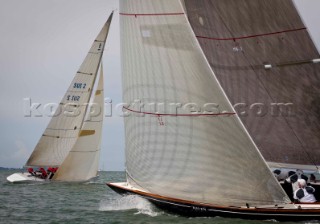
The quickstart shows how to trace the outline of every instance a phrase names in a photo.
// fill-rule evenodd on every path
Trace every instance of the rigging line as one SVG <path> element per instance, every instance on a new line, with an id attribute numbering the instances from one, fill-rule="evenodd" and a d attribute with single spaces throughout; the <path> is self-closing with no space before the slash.
<path id="1" fill-rule="evenodd" d="M 304 151 L 307 155 L 307 156 L 316 168 L 319 170 L 319 168 L 316 163 L 314 159 L 311 157 L 309 153 L 305 148 L 297 134 L 294 130 L 292 126 L 290 125 L 288 120 L 284 117 L 283 118 L 286 123 L 291 130 L 301 146 Z M 270 98 L 270 99 L 274 100 L 270 93 L 263 82 L 262 81 L 257 72 L 251 64 L 250 61 L 243 51 L 242 52 L 242 53 L 245 59 L 252 68 L 253 72 L 255 73 L 257 78 L 260 82 L 263 87 Z M 227 25 L 219 13 L 218 14 L 218 15 L 226 28 L 230 33 L 232 36 L 233 34 L 231 30 Z M 306 30 L 306 28 L 299 28 L 301 29 L 281 31 L 283 32 L 281 33 L 288 32 L 292 32 L 300 30 Z M 273 33 L 274 34 L 280 33 L 282 32 L 275 32 L 277 33 Z M 271 33 L 268 35 L 272 35 L 273 34 Z M 234 41 L 237 39 L 233 39 Z M 244 39 L 246 38 L 241 38 Z M 249 38 L 248 36 L 247 38 Z"/>
<path id="2" fill-rule="evenodd" d="M 191 117 L 208 116 L 222 116 L 229 115 L 227 116 L 236 115 L 236 113 L 230 112 L 223 113 L 211 114 L 175 114 L 159 113 L 145 112 L 133 110 L 126 107 L 122 107 L 125 109 L 131 112 L 137 113 L 140 114 L 150 115 L 161 116 L 168 116 L 185 117 Z"/>
<path id="3" fill-rule="evenodd" d="M 232 41 L 244 39 L 256 38 L 257 37 L 268 36 L 280 34 L 284 33 L 295 32 L 300 31 L 308 29 L 304 27 L 302 28 L 287 30 L 286 30 L 275 32 L 267 33 L 263 34 L 251 35 L 239 37 L 223 38 L 208 37 L 204 36 L 196 36 L 197 38 L 204 39 L 214 40 L 223 41 L 227 41 L 232 40 Z"/>
<path id="4" fill-rule="evenodd" d="M 128 175 L 130 179 L 131 178 L 133 182 L 134 180 L 135 184 L 141 187 L 141 189 L 148 190 L 145 188 L 136 181 L 135 178 L 132 177 L 130 173 L 129 173 L 127 169 L 125 170 L 127 177 Z"/>
<path id="5" fill-rule="evenodd" d="M 134 17 L 141 16 L 171 16 L 182 15 L 186 14 L 182 12 L 183 13 L 179 12 L 181 13 L 136 13 L 138 14 L 132 13 L 119 13 L 119 15 L 126 16 L 136 16 Z"/>

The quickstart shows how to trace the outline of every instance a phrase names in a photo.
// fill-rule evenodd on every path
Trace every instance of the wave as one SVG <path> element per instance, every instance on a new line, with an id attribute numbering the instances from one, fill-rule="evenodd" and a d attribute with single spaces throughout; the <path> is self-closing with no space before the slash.
<path id="1" fill-rule="evenodd" d="M 156 208 L 148 201 L 136 195 L 127 195 L 120 198 L 115 199 L 111 200 L 105 200 L 100 202 L 100 206 L 99 210 L 102 211 L 110 211 L 131 210 L 137 210 L 139 211 L 133 214 L 139 215 L 137 214 L 144 214 L 153 217 L 157 216 L 163 213 L 159 212 L 155 212 Z"/>

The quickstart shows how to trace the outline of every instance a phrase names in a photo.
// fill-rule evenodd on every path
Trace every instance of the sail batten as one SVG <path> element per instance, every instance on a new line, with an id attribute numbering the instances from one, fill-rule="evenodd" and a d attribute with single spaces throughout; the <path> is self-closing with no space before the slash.
<path id="1" fill-rule="evenodd" d="M 112 17 L 112 14 L 96 38 L 99 42 L 94 42 L 88 52 L 94 52 L 95 54 L 88 53 L 71 83 L 67 91 L 61 101 L 56 111 L 43 134 L 26 164 L 26 166 L 59 166 L 64 160 L 68 153 L 76 142 L 80 129 L 81 129 L 90 98 L 92 94 L 92 90 L 95 82 L 99 66 L 105 45 L 105 43 L 108 33 Z"/>
<path id="2" fill-rule="evenodd" d="M 158 195 L 192 201 L 230 206 L 243 206 L 247 203 L 254 204 L 266 204 L 283 203 L 289 200 L 269 169 L 238 117 L 211 69 L 189 24 L 186 15 L 152 16 L 130 16 L 120 15 L 121 37 L 121 50 L 123 78 L 123 92 L 124 100 L 128 105 L 125 110 L 126 161 L 127 179 L 130 185 Z M 163 14 L 184 11 L 180 0 L 159 0 L 155 1 L 141 0 L 133 1 L 123 0 L 120 4 L 120 11 L 129 14 Z M 197 115 L 188 116 L 198 111 L 205 116 Z M 224 114 L 223 117 L 208 114 Z"/>

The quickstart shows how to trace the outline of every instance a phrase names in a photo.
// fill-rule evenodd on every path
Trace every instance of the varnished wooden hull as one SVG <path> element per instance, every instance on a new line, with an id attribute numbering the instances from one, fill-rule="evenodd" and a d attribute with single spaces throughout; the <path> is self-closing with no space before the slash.
<path id="1" fill-rule="evenodd" d="M 177 214 L 190 217 L 212 217 L 217 216 L 231 218 L 238 218 L 256 220 L 272 220 L 285 221 L 316 220 L 320 220 L 320 205 L 314 205 L 318 208 L 286 209 L 281 207 L 265 208 L 254 208 L 232 207 L 227 207 L 204 204 L 188 201 L 172 198 L 165 197 L 158 195 L 153 194 L 122 186 L 118 184 L 108 183 L 107 185 L 112 189 L 120 194 L 134 194 L 139 195 L 144 198 L 148 200 L 156 206 L 171 213 Z M 305 205 L 301 205 L 302 207 Z"/>

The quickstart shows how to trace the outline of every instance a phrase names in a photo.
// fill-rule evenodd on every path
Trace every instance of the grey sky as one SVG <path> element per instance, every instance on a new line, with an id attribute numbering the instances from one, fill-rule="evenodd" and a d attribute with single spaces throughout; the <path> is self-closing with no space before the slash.
<path id="1" fill-rule="evenodd" d="M 2 85 L 0 97 L 1 102 L 0 117 L 0 166 L 7 167 L 19 167 L 23 166 L 36 144 L 49 121 L 49 117 L 37 117 L 25 118 L 23 111 L 23 99 L 29 97 L 33 102 L 46 103 L 59 102 L 84 58 L 92 42 L 113 9 L 118 9 L 118 0 L 70 0 L 66 1 L 60 0 L 51 1 L 41 0 L 0 0 L 0 28 L 1 32 L 0 47 L 0 80 Z M 121 102 L 122 95 L 121 90 L 119 31 L 119 16 L 116 12 L 107 42 L 104 58 L 105 88 L 105 96 L 113 99 L 114 104 Z M 105 118 L 104 123 L 102 150 L 100 167 L 109 170 L 124 170 L 124 134 L 122 117 L 117 116 Z M 294 0 L 315 42 L 320 50 L 320 31 L 319 27 L 320 15 L 320 0 Z"/>

